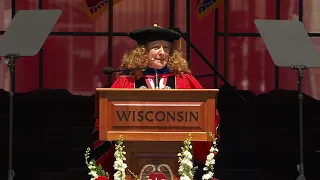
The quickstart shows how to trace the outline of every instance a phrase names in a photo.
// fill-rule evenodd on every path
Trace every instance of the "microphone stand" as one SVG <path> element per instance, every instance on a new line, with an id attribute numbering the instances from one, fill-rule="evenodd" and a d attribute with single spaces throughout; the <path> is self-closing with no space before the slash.
<path id="1" fill-rule="evenodd" d="M 155 89 L 160 89 L 159 86 L 159 78 L 158 73 L 156 69 L 154 69 L 155 71 L 155 76 L 154 74 L 155 78 L 154 76 L 155 80 Z"/>
<path id="2" fill-rule="evenodd" d="M 214 67 L 204 56 L 191 42 L 187 39 L 181 31 L 180 28 L 174 28 L 174 30 L 179 33 L 180 33 L 181 36 L 192 49 L 198 54 L 201 58 L 214 72 L 230 89 L 234 92 L 245 102 L 247 102 L 247 100 L 227 82 L 227 81 Z"/>

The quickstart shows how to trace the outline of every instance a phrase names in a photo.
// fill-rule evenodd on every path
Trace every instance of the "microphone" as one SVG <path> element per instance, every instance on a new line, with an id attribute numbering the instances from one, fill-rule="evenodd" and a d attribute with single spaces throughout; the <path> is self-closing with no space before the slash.
<path id="1" fill-rule="evenodd" d="M 179 27 L 174 27 L 176 28 L 172 28 L 172 30 L 179 32 L 181 31 Z"/>
<path id="2" fill-rule="evenodd" d="M 180 28 L 179 27 L 175 27 L 173 28 L 169 28 L 172 30 L 176 32 L 181 34 L 182 33 Z"/>
<path id="3" fill-rule="evenodd" d="M 111 74 L 115 72 L 126 72 L 134 70 L 144 70 L 149 68 L 139 68 L 123 69 L 114 69 L 111 67 L 104 67 L 102 71 L 104 75 L 105 74 Z M 155 89 L 160 89 L 159 84 L 159 77 L 157 69 L 154 69 L 155 73 L 154 72 L 155 85 Z"/>
<path id="4" fill-rule="evenodd" d="M 117 69 L 115 70 L 111 67 L 104 67 L 102 71 L 104 75 L 105 74 L 111 74 L 115 72 L 119 72 L 122 71 Z"/>
<path id="5" fill-rule="evenodd" d="M 111 67 L 104 67 L 102 71 L 104 75 L 105 74 L 111 74 L 115 72 L 127 72 L 135 70 L 144 70 L 148 68 L 138 68 L 124 69 L 114 69 Z"/>

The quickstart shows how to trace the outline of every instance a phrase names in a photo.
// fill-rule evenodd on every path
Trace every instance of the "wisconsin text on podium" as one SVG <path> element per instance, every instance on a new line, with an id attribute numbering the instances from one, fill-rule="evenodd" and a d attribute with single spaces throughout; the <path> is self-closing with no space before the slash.
<path id="1" fill-rule="evenodd" d="M 155 111 L 151 110 L 149 111 L 116 111 L 117 122 L 118 121 L 122 122 L 125 121 L 131 121 L 136 122 L 136 121 L 140 122 L 145 121 L 154 122 L 152 121 L 165 122 L 192 122 L 196 121 L 196 123 L 199 119 L 199 113 L 196 111 Z"/>

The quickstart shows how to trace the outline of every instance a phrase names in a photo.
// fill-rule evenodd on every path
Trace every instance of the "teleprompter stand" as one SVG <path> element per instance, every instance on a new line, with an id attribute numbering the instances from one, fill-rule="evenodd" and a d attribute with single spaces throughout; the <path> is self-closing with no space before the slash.
<path id="1" fill-rule="evenodd" d="M 303 134 L 303 99 L 302 90 L 303 70 L 310 68 L 320 67 L 320 59 L 303 25 L 300 21 L 292 20 L 255 20 L 255 24 L 269 52 L 272 59 L 277 66 L 282 67 L 290 67 L 297 70 L 298 74 L 298 91 L 299 109 L 298 113 L 299 119 L 299 129 L 300 151 L 300 163 L 297 167 L 299 174 L 296 180 L 306 180 L 304 171 Z"/>
<path id="2" fill-rule="evenodd" d="M 214 72 L 225 84 L 226 85 L 235 93 L 245 102 L 247 102 L 247 100 L 234 88 L 229 83 L 218 71 L 205 57 L 188 39 L 184 34 L 185 33 L 181 32 L 180 28 L 175 28 L 172 30 L 174 30 L 179 33 L 180 33 L 181 36 L 186 42 L 200 57 Z"/>
<path id="3" fill-rule="evenodd" d="M 37 54 L 43 45 L 48 36 L 62 13 L 62 10 L 20 10 L 14 17 L 12 21 L 2 37 L 0 39 L 0 56 L 5 58 L 9 60 L 8 64 L 10 71 L 10 79 L 9 102 L 9 152 L 8 179 L 13 180 L 15 172 L 12 168 L 13 160 L 12 162 L 13 146 L 13 119 L 14 111 L 13 113 L 14 101 L 14 86 L 15 64 L 17 59 L 21 57 L 28 56 L 33 56 Z"/>

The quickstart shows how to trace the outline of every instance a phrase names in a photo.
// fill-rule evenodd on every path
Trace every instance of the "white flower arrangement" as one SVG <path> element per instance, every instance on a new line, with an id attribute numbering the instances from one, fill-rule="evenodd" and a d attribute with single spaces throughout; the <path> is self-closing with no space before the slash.
<path id="1" fill-rule="evenodd" d="M 114 179 L 117 180 L 125 180 L 126 176 L 125 171 L 127 167 L 127 165 L 124 161 L 126 160 L 125 156 L 126 152 L 124 150 L 125 146 L 123 144 L 123 136 L 119 136 L 119 138 L 116 145 L 115 150 L 116 150 L 114 154 L 116 161 L 115 159 L 114 166 L 113 166 L 116 171 L 116 173 L 114 175 Z"/>
<path id="2" fill-rule="evenodd" d="M 218 152 L 217 143 L 217 139 L 213 137 L 212 133 L 210 131 L 209 134 L 213 139 L 213 145 L 210 149 L 210 153 L 207 155 L 206 160 L 205 167 L 202 169 L 207 173 L 202 176 L 202 180 L 208 180 L 213 178 L 214 172 L 214 167 L 213 167 L 215 164 L 215 156 Z"/>
<path id="3" fill-rule="evenodd" d="M 99 177 L 107 177 L 105 178 L 109 179 L 109 174 L 103 170 L 102 166 L 101 165 L 97 165 L 96 161 L 93 159 L 89 161 L 88 160 L 90 156 L 90 148 L 88 147 L 85 154 L 85 162 L 89 170 L 89 173 L 87 174 L 91 175 L 91 180 L 94 180 L 98 178 Z"/>
<path id="4" fill-rule="evenodd" d="M 191 134 L 189 134 L 188 138 L 182 143 L 185 144 L 181 147 L 182 151 L 181 153 L 178 153 L 179 161 L 178 159 L 179 165 L 179 167 L 178 172 L 180 176 L 180 180 L 192 180 L 196 169 L 197 169 L 197 167 L 193 167 L 192 157 L 193 157 L 190 151 L 191 149 L 192 151 L 191 138 Z"/>
<path id="5" fill-rule="evenodd" d="M 138 180 L 137 175 L 134 174 L 131 170 L 127 168 L 127 164 L 123 161 L 126 161 L 125 154 L 126 156 L 126 152 L 124 150 L 125 147 L 123 143 L 123 136 L 120 135 L 117 142 L 115 149 L 116 150 L 114 154 L 115 159 L 114 166 L 113 166 L 116 171 L 116 172 L 114 175 L 114 180 L 124 180 L 126 179 L 126 175 L 125 171 L 128 170 L 131 176 L 136 180 Z"/>
<path id="6" fill-rule="evenodd" d="M 182 152 L 177 154 L 178 158 L 179 166 L 178 172 L 180 176 L 180 180 L 193 180 L 196 169 L 197 171 L 197 166 L 193 167 L 193 163 L 192 159 L 193 157 L 191 152 L 192 148 L 191 141 L 191 134 L 189 134 L 188 138 L 183 142 L 183 146 L 181 148 Z M 131 171 L 127 168 L 127 164 L 125 163 L 126 159 L 125 157 L 126 153 L 124 150 L 125 147 L 123 143 L 123 136 L 119 136 L 115 149 L 116 150 L 114 154 L 116 160 L 115 161 L 113 166 L 116 171 L 114 175 L 115 180 L 126 180 L 126 175 L 125 171 L 128 170 L 132 177 L 136 180 L 138 180 L 137 176 Z M 203 170 L 207 173 L 202 176 L 202 180 L 208 180 L 213 178 L 214 174 L 215 156 L 218 151 L 216 137 L 215 139 L 210 131 L 209 134 L 213 139 L 213 145 L 210 150 L 210 152 L 207 156 L 205 166 Z M 91 180 L 100 180 L 99 178 L 103 177 L 107 180 L 109 179 L 109 174 L 103 170 L 102 165 L 97 165 L 95 160 L 92 159 L 89 163 L 88 160 L 90 153 L 90 148 L 87 149 L 85 156 L 85 162 L 87 166 L 90 171 L 88 174 L 92 176 Z M 100 179 L 103 180 L 105 179 Z"/>

